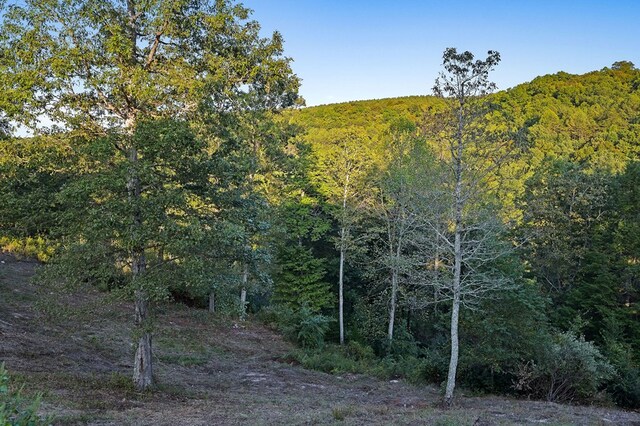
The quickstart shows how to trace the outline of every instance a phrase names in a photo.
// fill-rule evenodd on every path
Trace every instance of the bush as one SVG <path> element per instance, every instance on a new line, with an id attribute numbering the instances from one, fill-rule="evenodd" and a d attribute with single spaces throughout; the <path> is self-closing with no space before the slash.
<path id="1" fill-rule="evenodd" d="M 305 368 L 332 374 L 355 373 L 366 373 L 366 361 L 359 362 L 350 358 L 338 347 L 332 346 L 328 346 L 321 350 L 309 351 L 299 351 L 294 353 L 293 357 Z"/>
<path id="2" fill-rule="evenodd" d="M 3 362 L 0 366 L 0 425 L 7 426 L 30 426 L 47 425 L 51 423 L 51 418 L 40 418 L 37 413 L 40 405 L 40 398 L 39 394 L 35 399 L 30 400 L 21 396 L 21 391 L 14 392 L 10 390 L 9 383 L 10 379 Z"/>
<path id="3" fill-rule="evenodd" d="M 537 397 L 541 397 L 551 401 L 570 401 L 577 399 L 585 401 L 593 399 L 599 389 L 609 378 L 613 377 L 614 369 L 604 357 L 593 343 L 585 341 L 583 336 L 576 338 L 572 333 L 559 333 L 544 354 L 538 363 L 532 362 L 521 365 L 518 372 L 518 380 L 515 386 L 516 390 L 527 392 Z"/>
<path id="4" fill-rule="evenodd" d="M 54 252 L 54 244 L 40 236 L 32 237 L 17 238 L 5 236 L 0 236 L 0 249 L 21 256 L 35 258 L 43 262 L 48 261 L 52 256 Z"/>
<path id="5" fill-rule="evenodd" d="M 332 320 L 324 315 L 313 312 L 307 305 L 297 310 L 284 306 L 266 310 L 265 313 L 261 314 L 261 318 L 267 322 L 274 323 L 286 338 L 298 344 L 304 348 L 308 348 L 312 349 L 322 347 L 326 333 Z"/>
<path id="6" fill-rule="evenodd" d="M 412 383 L 423 383 L 428 376 L 426 372 L 431 368 L 429 359 L 410 356 L 388 356 L 382 359 L 377 357 L 372 348 L 357 342 L 351 342 L 344 346 L 328 345 L 321 349 L 311 350 L 297 350 L 289 355 L 306 368 L 333 374 L 353 373 L 358 374 L 367 374 L 385 380 L 402 378 Z"/>
<path id="7" fill-rule="evenodd" d="M 303 348 L 317 348 L 322 346 L 324 342 L 324 337 L 329 327 L 331 319 L 321 314 L 314 314 L 310 309 L 305 306 L 298 311 L 298 323 L 296 340 Z"/>
<path id="8" fill-rule="evenodd" d="M 640 408 L 640 367 L 634 359 L 632 355 L 634 352 L 631 346 L 627 343 L 605 339 L 605 353 L 615 369 L 615 373 L 607 383 L 607 390 L 611 395 L 616 404 L 626 408 L 635 409 Z"/>

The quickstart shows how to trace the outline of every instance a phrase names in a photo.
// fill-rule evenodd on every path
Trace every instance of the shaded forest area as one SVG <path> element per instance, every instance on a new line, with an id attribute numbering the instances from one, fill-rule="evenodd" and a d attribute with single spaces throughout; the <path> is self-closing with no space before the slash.
<path id="1" fill-rule="evenodd" d="M 446 385 L 445 404 L 451 404 L 455 383 L 474 391 L 525 396 L 553 401 L 614 403 L 627 408 L 640 407 L 640 199 L 640 71 L 627 61 L 581 76 L 562 73 L 542 77 L 505 91 L 495 92 L 489 74 L 500 60 L 494 51 L 484 61 L 448 48 L 434 95 L 300 108 L 297 79 L 283 53 L 280 35 L 262 39 L 246 8 L 222 1 L 206 7 L 176 0 L 167 9 L 129 1 L 126 9 L 107 1 L 96 1 L 92 9 L 79 2 L 35 2 L 5 11 L 3 23 L 0 108 L 6 121 L 33 128 L 34 137 L 13 137 L 8 125 L 0 146 L 0 240 L 4 249 L 45 261 L 35 282 L 57 293 L 90 287 L 135 303 L 134 385 L 141 390 L 154 386 L 153 358 L 154 306 L 172 300 L 242 321 L 251 315 L 273 326 L 302 348 L 292 356 L 304 366 L 334 373 L 352 372 Z"/>

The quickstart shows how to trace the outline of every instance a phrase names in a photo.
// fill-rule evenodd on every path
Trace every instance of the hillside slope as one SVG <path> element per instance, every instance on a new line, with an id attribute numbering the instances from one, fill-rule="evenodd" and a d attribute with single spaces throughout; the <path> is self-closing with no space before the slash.
<path id="1" fill-rule="evenodd" d="M 524 159 L 534 167 L 545 157 L 562 158 L 580 162 L 585 162 L 617 171 L 621 170 L 627 161 L 640 155 L 640 71 L 630 63 L 620 62 L 611 67 L 581 75 L 574 75 L 563 72 L 539 77 L 530 82 L 493 94 L 491 99 L 501 107 L 505 119 L 526 138 L 530 154 Z M 306 108 L 290 114 L 290 121 L 301 126 L 306 130 L 305 139 L 313 145 L 328 142 L 332 130 L 350 127 L 364 128 L 373 140 L 382 137 L 391 124 L 401 118 L 420 123 L 429 109 L 443 101 L 431 96 L 412 96 L 406 97 L 332 104 Z"/>
<path id="2" fill-rule="evenodd" d="M 357 375 L 336 376 L 307 370 L 284 361 L 293 348 L 276 333 L 253 321 L 239 322 L 214 316 L 205 311 L 177 305 L 160 306 L 155 338 L 158 386 L 153 392 L 140 394 L 130 386 L 130 307 L 124 303 L 110 303 L 99 293 L 57 295 L 31 285 L 29 281 L 38 264 L 0 253 L 0 360 L 5 361 L 17 382 L 25 383 L 26 393 L 44 392 L 43 410 L 56 416 L 59 424 L 131 425 L 290 424 L 529 424 L 640 424 L 640 414 L 607 408 L 565 406 L 557 404 L 492 397 L 460 397 L 454 410 L 442 411 L 439 407 L 439 391 L 432 386 L 418 387 L 395 381 L 388 382 Z"/>

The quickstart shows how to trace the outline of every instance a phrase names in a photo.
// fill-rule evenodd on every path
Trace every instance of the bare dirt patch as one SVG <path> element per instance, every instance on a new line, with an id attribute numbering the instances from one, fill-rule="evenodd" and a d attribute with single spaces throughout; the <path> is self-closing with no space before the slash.
<path id="1" fill-rule="evenodd" d="M 74 294 L 55 294 L 31 285 L 30 280 L 39 264 L 0 253 L 0 358 L 19 381 L 25 383 L 27 392 L 44 392 L 43 410 L 56 415 L 58 424 L 124 425 L 272 425 L 276 424 L 415 425 L 431 424 L 440 425 L 548 424 L 553 425 L 640 425 L 640 414 L 611 408 L 572 406 L 495 397 L 459 397 L 453 410 L 444 411 L 439 408 L 440 392 L 433 386 L 416 387 L 399 381 L 385 381 L 354 374 L 338 376 L 307 370 L 283 361 L 293 348 L 277 334 L 260 324 L 251 321 L 241 322 L 218 317 L 207 312 L 178 305 L 161 306 L 157 311 L 157 330 L 154 337 L 155 374 L 159 385 L 152 392 L 138 393 L 132 388 L 129 379 L 132 359 L 131 326 L 133 311 L 129 303 L 108 301 L 104 295 L 93 291 Z"/>

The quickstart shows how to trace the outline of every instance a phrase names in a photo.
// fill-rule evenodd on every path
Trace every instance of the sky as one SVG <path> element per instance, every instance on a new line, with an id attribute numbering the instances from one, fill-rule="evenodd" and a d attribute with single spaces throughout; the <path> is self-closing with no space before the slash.
<path id="1" fill-rule="evenodd" d="M 471 51 L 478 59 L 484 59 L 488 50 L 500 51 L 502 61 L 490 77 L 502 90 L 533 79 L 538 76 L 562 71 L 578 74 L 610 67 L 615 61 L 628 60 L 640 67 L 640 1 L 636 0 L 477 0 L 473 1 L 429 0 L 244 0 L 242 4 L 254 10 L 252 18 L 261 24 L 264 37 L 278 30 L 285 39 L 285 54 L 293 59 L 293 70 L 302 80 L 301 93 L 308 106 L 357 100 L 428 94 L 441 67 L 443 50 L 448 47 Z"/>

